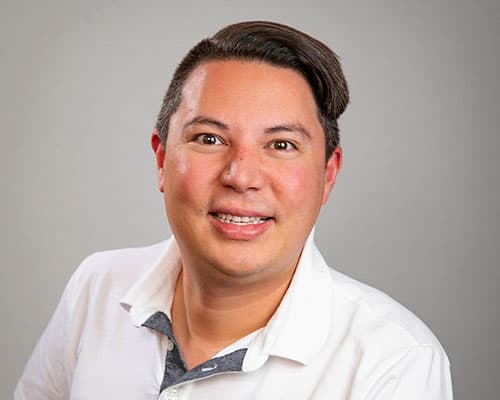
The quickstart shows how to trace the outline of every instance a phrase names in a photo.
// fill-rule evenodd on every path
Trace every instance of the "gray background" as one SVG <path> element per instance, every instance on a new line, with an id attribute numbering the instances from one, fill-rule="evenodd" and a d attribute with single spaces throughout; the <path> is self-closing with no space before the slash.
<path id="1" fill-rule="evenodd" d="M 360 1 L 354 2 L 310 1 L 286 2 L 253 0 L 239 3 L 219 0 L 202 3 L 159 1 L 17 1 L 1 1 L 0 42 L 1 49 L 0 84 L 2 202 L 1 207 L 1 302 L 2 306 L 0 398 L 8 398 L 72 271 L 85 256 L 97 250 L 148 244 L 166 238 L 168 231 L 160 195 L 156 189 L 155 168 L 148 141 L 165 90 L 176 63 L 191 45 L 228 23 L 248 19 L 270 19 L 294 25 L 323 40 L 340 54 L 352 92 L 352 102 L 341 121 L 345 162 L 336 189 L 318 224 L 317 240 L 332 266 L 383 290 L 418 314 L 440 338 L 452 362 L 456 399 L 498 399 L 500 375 L 499 272 L 500 246 L 499 137 L 500 5 L 498 1 Z"/>

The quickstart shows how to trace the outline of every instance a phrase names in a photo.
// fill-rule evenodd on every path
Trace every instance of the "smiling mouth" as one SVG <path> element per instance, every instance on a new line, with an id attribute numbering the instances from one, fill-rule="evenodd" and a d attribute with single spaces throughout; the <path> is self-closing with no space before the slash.
<path id="1" fill-rule="evenodd" d="M 221 222 L 231 224 L 243 226 L 248 225 L 256 225 L 261 224 L 273 218 L 269 217 L 245 216 L 240 216 L 223 213 L 211 213 L 212 216 Z"/>

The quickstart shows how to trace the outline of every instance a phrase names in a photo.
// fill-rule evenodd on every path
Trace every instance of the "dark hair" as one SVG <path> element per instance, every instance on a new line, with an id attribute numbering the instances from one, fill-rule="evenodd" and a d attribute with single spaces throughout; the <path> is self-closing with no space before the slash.
<path id="1" fill-rule="evenodd" d="M 180 105 L 183 87 L 191 72 L 203 62 L 220 60 L 237 59 L 257 60 L 281 67 L 293 69 L 305 77 L 311 88 L 317 103 L 319 118 L 325 134 L 326 160 L 339 143 L 339 132 L 337 120 L 345 109 L 349 101 L 348 87 L 337 56 L 331 49 L 321 42 L 302 32 L 288 26 L 272 22 L 260 21 L 249 21 L 230 25 L 224 28 L 211 37 L 201 41 L 192 48 L 177 67 L 165 96 L 155 128 L 164 144 L 167 138 L 170 118 Z"/>

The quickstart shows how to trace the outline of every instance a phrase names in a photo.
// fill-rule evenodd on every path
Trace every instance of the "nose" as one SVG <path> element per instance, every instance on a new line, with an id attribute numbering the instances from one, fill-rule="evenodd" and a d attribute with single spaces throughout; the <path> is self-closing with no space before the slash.
<path id="1" fill-rule="evenodd" d="M 231 188 L 237 192 L 242 193 L 246 192 L 249 190 L 260 190 L 264 184 L 264 180 L 262 160 L 252 151 L 240 149 L 231 153 L 226 164 L 221 173 L 220 178 L 223 185 Z"/>

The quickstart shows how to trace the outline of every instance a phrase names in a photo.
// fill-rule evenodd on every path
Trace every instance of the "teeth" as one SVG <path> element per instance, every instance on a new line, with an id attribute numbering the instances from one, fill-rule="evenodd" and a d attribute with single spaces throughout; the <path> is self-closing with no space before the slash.
<path id="1" fill-rule="evenodd" d="M 215 217 L 224 222 L 228 223 L 232 223 L 237 225 L 241 225 L 258 224 L 265 222 L 267 218 L 261 217 L 238 216 L 234 216 L 230 214 L 219 213 L 215 213 Z"/>

